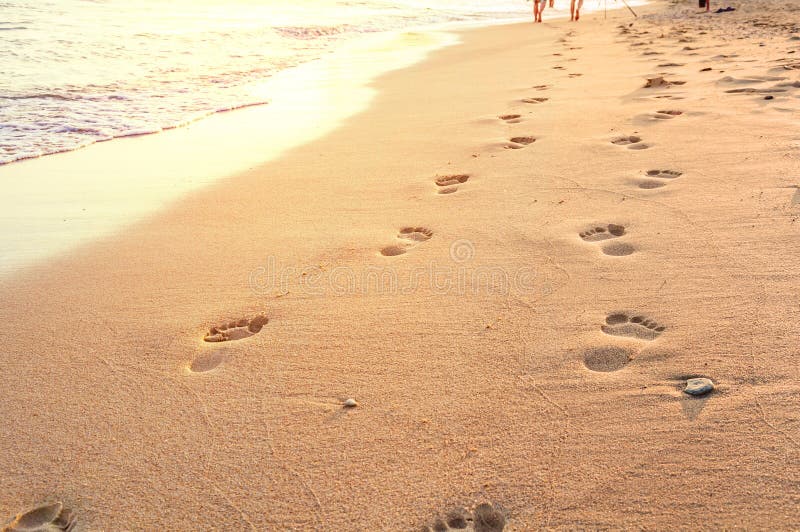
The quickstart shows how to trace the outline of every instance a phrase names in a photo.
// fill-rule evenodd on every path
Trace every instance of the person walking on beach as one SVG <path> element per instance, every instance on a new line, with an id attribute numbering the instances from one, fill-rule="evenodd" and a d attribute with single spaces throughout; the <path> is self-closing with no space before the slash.
<path id="1" fill-rule="evenodd" d="M 580 10 L 583 4 L 583 0 L 576 0 L 571 0 L 570 8 L 571 14 L 571 21 L 578 21 L 580 17 Z M 576 6 L 576 1 L 577 1 L 577 9 Z"/>
<path id="2" fill-rule="evenodd" d="M 546 6 L 547 0 L 533 0 L 533 6 L 534 22 L 537 23 L 537 22 L 542 23 L 542 14 Z"/>

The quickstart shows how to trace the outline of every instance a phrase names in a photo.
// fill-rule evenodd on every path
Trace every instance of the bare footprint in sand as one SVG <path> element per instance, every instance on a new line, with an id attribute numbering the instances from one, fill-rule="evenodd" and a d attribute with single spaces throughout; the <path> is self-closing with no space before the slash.
<path id="1" fill-rule="evenodd" d="M 538 85 L 531 87 L 534 89 L 540 91 L 548 90 L 550 87 L 550 85 L 544 84 L 540 85 Z"/>
<path id="2" fill-rule="evenodd" d="M 459 174 L 455 175 L 440 176 L 436 178 L 435 183 L 439 187 L 438 194 L 450 194 L 456 192 L 459 184 L 462 184 L 469 180 L 470 176 L 467 174 Z"/>
<path id="3" fill-rule="evenodd" d="M 62 503 L 57 502 L 55 503 L 42 505 L 22 513 L 18 514 L 12 522 L 2 528 L 2 532 L 20 532 L 24 531 L 31 532 L 51 532 L 64 531 L 69 532 L 73 530 L 77 523 L 77 519 L 71 510 L 64 508 Z"/>
<path id="4" fill-rule="evenodd" d="M 406 227 L 401 229 L 397 236 L 399 243 L 381 248 L 380 253 L 384 256 L 397 256 L 405 253 L 411 248 L 422 242 L 429 240 L 434 235 L 431 230 L 424 227 Z"/>
<path id="5" fill-rule="evenodd" d="M 617 137 L 611 140 L 611 143 L 620 146 L 624 146 L 628 148 L 634 150 L 642 150 L 651 147 L 647 144 L 643 143 L 641 137 L 633 135 L 631 136 L 623 136 Z"/>
<path id="6" fill-rule="evenodd" d="M 459 508 L 452 511 L 444 519 L 440 518 L 436 520 L 432 526 L 426 526 L 422 528 L 423 532 L 446 532 L 454 530 L 464 530 L 470 532 L 499 532 L 503 531 L 506 525 L 506 518 L 500 510 L 495 508 L 490 503 L 482 503 L 471 512 L 464 508 Z"/>
<path id="7" fill-rule="evenodd" d="M 204 337 L 204 341 L 209 342 L 220 342 L 238 340 L 250 337 L 259 332 L 269 321 L 267 317 L 263 315 L 259 315 L 251 319 L 243 318 L 237 321 L 233 321 L 213 327 L 209 331 Z"/>
<path id="8" fill-rule="evenodd" d="M 498 118 L 503 121 L 510 124 L 520 123 L 521 121 L 521 115 L 517 114 L 507 114 L 505 115 L 500 115 Z"/>
<path id="9" fill-rule="evenodd" d="M 583 76 L 583 74 L 581 73 L 570 73 L 569 72 L 568 77 L 573 78 L 575 78 Z"/>
<path id="10" fill-rule="evenodd" d="M 433 233 L 432 231 L 424 227 L 406 227 L 401 229 L 398 235 L 398 238 L 407 240 L 416 243 L 426 241 L 432 237 Z"/>
<path id="11" fill-rule="evenodd" d="M 660 325 L 656 322 L 640 315 L 635 315 L 632 317 L 625 313 L 615 313 L 607 316 L 605 325 L 601 326 L 601 330 L 608 335 L 629 337 L 647 341 L 655 340 L 666 328 Z"/>
<path id="12" fill-rule="evenodd" d="M 625 146 L 630 145 L 641 142 L 641 138 L 637 136 L 621 136 L 615 138 L 611 140 L 611 143 L 616 145 Z"/>
<path id="13" fill-rule="evenodd" d="M 544 102 L 548 101 L 548 98 L 544 97 L 533 97 L 529 98 L 525 98 L 521 100 L 523 103 L 534 104 L 544 103 Z"/>
<path id="14" fill-rule="evenodd" d="M 510 143 L 504 146 L 507 149 L 520 149 L 525 147 L 535 142 L 536 138 L 534 137 L 526 136 L 524 137 L 514 137 L 508 140 Z"/>
<path id="15" fill-rule="evenodd" d="M 653 118 L 658 119 L 672 119 L 683 114 L 683 112 L 678 110 L 658 110 L 653 116 Z"/>
<path id="16" fill-rule="evenodd" d="M 645 172 L 648 179 L 643 180 L 638 183 L 639 188 L 644 189 L 654 189 L 666 186 L 668 180 L 675 179 L 681 176 L 682 172 L 671 170 L 663 170 L 656 169 Z"/>
<path id="17" fill-rule="evenodd" d="M 625 234 L 625 226 L 614 224 L 609 224 L 604 226 L 602 225 L 591 228 L 584 231 L 579 234 L 584 241 L 591 242 L 599 242 L 619 238 Z M 602 245 L 601 250 L 604 254 L 611 256 L 625 256 L 633 254 L 636 249 L 633 245 L 625 242 L 620 242 L 614 241 Z"/>
<path id="18" fill-rule="evenodd" d="M 625 227 L 621 225 L 613 224 L 593 227 L 584 231 L 579 234 L 584 241 L 591 242 L 596 242 L 616 238 L 625 234 Z"/>
<path id="19" fill-rule="evenodd" d="M 646 174 L 648 177 L 664 179 L 674 179 L 680 177 L 683 173 L 678 171 L 672 170 L 665 170 L 655 169 L 653 170 L 648 170 Z"/>

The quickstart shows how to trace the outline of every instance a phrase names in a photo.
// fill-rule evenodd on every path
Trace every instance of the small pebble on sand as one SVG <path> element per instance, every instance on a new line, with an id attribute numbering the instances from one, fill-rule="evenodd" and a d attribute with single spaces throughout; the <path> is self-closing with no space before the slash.
<path id="1" fill-rule="evenodd" d="M 352 398 L 348 398 L 348 399 L 344 401 L 343 405 L 348 408 L 352 408 L 358 406 L 358 404 L 356 400 Z"/>
<path id="2" fill-rule="evenodd" d="M 690 395 L 698 396 L 704 395 L 714 390 L 715 387 L 713 382 L 707 378 L 693 378 L 687 380 L 687 383 L 684 392 Z"/>
<path id="3" fill-rule="evenodd" d="M 770 100 L 774 99 L 774 96 L 770 95 L 768 95 L 763 98 L 766 100 Z"/>

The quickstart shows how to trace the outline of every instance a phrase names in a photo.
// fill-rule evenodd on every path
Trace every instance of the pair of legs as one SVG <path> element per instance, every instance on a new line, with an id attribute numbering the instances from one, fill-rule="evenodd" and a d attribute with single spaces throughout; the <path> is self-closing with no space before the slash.
<path id="1" fill-rule="evenodd" d="M 571 16 L 571 21 L 578 21 L 580 17 L 580 10 L 583 4 L 583 0 L 571 0 L 570 8 Z"/>
<path id="2" fill-rule="evenodd" d="M 542 14 L 546 6 L 547 0 L 533 0 L 533 8 L 534 22 L 542 22 Z M 551 2 L 551 8 L 552 6 L 552 0 Z"/>

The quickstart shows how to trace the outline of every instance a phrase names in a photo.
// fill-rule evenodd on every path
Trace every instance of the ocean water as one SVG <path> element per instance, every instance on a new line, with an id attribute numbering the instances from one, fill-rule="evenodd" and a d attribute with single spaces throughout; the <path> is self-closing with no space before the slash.
<path id="1" fill-rule="evenodd" d="M 120 137 L 153 133 L 181 126 L 219 112 L 270 102 L 268 80 L 278 73 L 336 51 L 346 44 L 366 35 L 445 23 L 490 22 L 518 19 L 529 15 L 530 3 L 520 0 L 235 0 L 0 0 L 0 164 L 71 150 Z"/>

